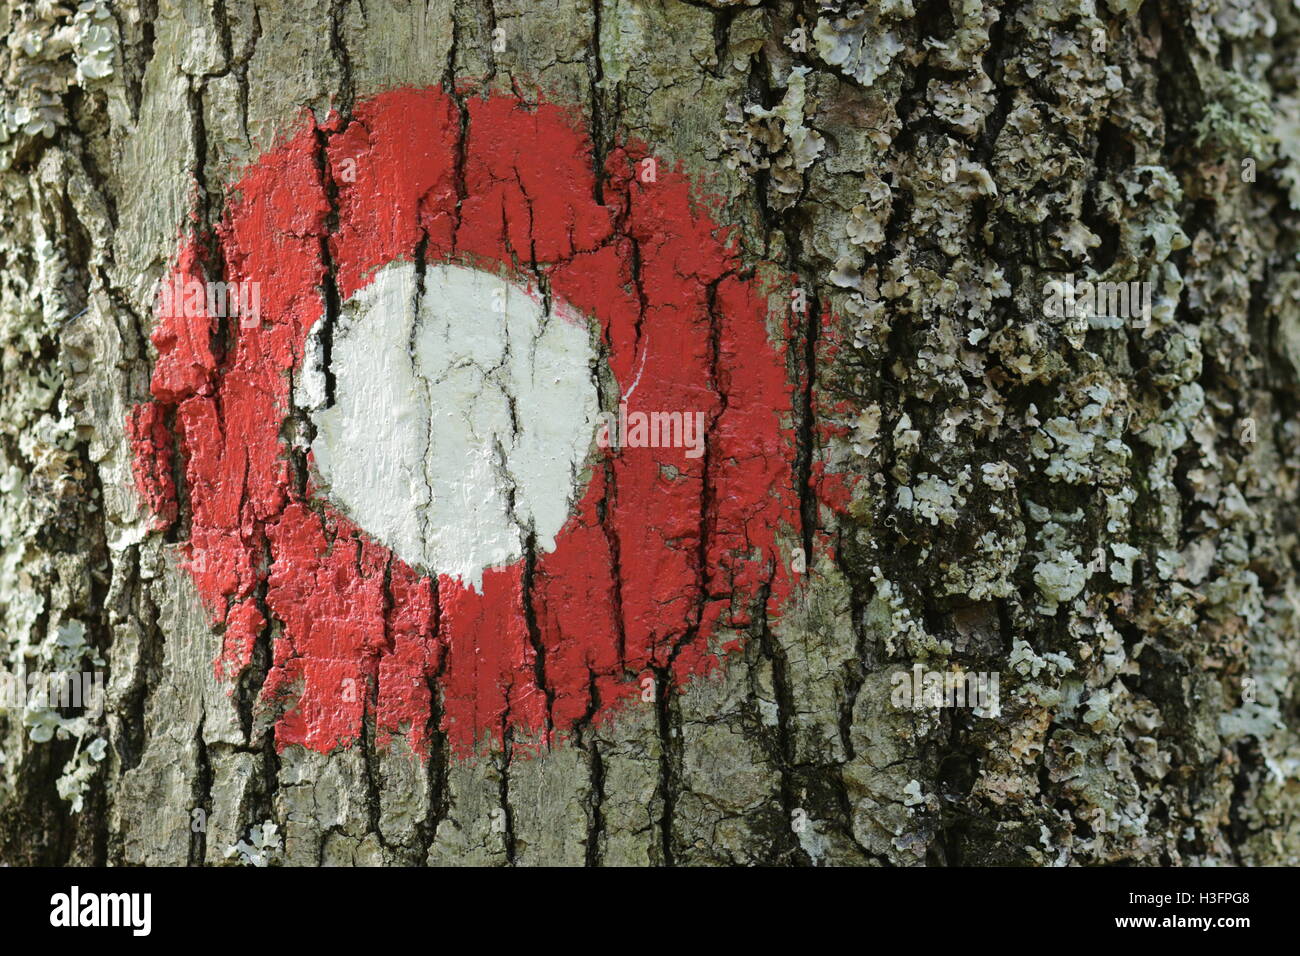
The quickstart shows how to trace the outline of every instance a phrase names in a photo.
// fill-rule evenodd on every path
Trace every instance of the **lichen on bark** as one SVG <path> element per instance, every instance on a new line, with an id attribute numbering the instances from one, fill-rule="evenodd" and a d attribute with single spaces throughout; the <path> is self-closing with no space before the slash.
<path id="1" fill-rule="evenodd" d="M 0 710 L 0 862 L 227 864 L 1293 864 L 1300 861 L 1297 712 L 1300 275 L 1295 265 L 1300 189 L 1300 14 L 1282 0 L 1065 0 L 1054 2 L 709 0 L 346 0 L 288 5 L 240 0 L 59 4 L 6 1 L 0 70 L 0 660 L 8 669 L 104 660 L 106 712 L 56 730 L 49 715 Z M 272 745 L 271 720 L 255 707 L 275 624 L 259 636 L 250 671 L 232 688 L 212 674 L 222 644 L 177 558 L 185 524 L 161 534 L 135 493 L 126 416 L 149 392 L 152 287 L 167 269 L 180 230 L 219 221 L 229 183 L 307 109 L 321 119 L 383 89 L 438 85 L 537 95 L 575 106 L 601 155 L 625 137 L 645 142 L 716 197 L 747 265 L 797 277 L 810 302 L 789 331 L 805 535 L 806 587 L 778 620 L 756 619 L 729 665 L 533 758 L 500 746 L 479 760 L 459 760 L 436 733 L 428 755 L 374 734 L 329 755 Z M 916 665 L 1001 675 L 998 713 L 898 708 L 890 679 Z M 1150 283 L 1150 316 L 1077 322 L 1044 308 L 1050 282 Z M 845 496 L 815 493 L 827 474 L 851 475 Z"/>

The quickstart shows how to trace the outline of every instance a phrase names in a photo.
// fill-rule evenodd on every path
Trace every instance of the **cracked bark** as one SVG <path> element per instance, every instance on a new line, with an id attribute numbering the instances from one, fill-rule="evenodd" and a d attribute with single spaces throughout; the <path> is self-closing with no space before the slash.
<path id="1" fill-rule="evenodd" d="M 92 731 L 109 742 L 76 814 L 55 790 L 74 741 L 33 742 L 14 713 L 0 713 L 0 862 L 220 864 L 254 824 L 276 822 L 286 864 L 538 864 L 1297 863 L 1297 697 L 1300 340 L 1294 193 L 1300 20 L 1286 4 L 1046 4 L 867 4 L 650 0 L 339 0 L 295 6 L 233 1 L 114 4 L 114 72 L 90 85 L 73 78 L 54 92 L 65 115 L 51 138 L 19 132 L 1 142 L 0 215 L 13 226 L 0 244 L 0 479 L 0 616 L 9 660 L 73 619 L 108 663 L 108 710 Z M 720 220 L 734 224 L 745 260 L 799 276 L 811 306 L 789 333 L 809 588 L 779 621 L 757 620 L 742 655 L 720 677 L 674 688 L 667 667 L 657 670 L 654 704 L 595 725 L 596 696 L 569 744 L 533 759 L 511 756 L 510 740 L 478 762 L 455 758 L 443 736 L 435 675 L 428 760 L 377 745 L 373 725 L 350 750 L 276 752 L 254 702 L 272 664 L 270 627 L 233 694 L 210 673 L 221 644 L 174 554 L 188 527 L 145 535 L 121 423 L 149 393 L 148 296 L 190 214 L 209 227 L 222 215 L 224 186 L 306 107 L 321 117 L 387 88 L 468 82 L 580 104 L 594 144 L 597 198 L 607 187 L 600 158 L 622 135 L 642 139 L 722 198 Z M 1090 267 L 1119 281 L 1154 276 L 1175 302 L 1151 331 L 1093 329 L 1077 340 L 1042 315 L 1043 282 Z M 919 662 L 1002 674 L 1002 716 L 913 714 L 890 705 L 890 676 Z M 1120 544 L 1138 551 L 1131 574 L 1101 572 L 1054 614 L 1042 612 L 1041 566 Z M 1042 422 L 1080 423 L 1096 386 L 1109 392 L 1092 446 L 1049 443 Z M 823 466 L 861 478 L 845 511 L 827 508 L 812 491 Z M 930 476 L 966 499 L 930 516 L 901 502 Z M 50 79 L 27 69 L 12 43 L 0 52 L 18 100 Z M 856 9 L 877 20 L 859 53 L 839 47 Z M 340 304 L 326 240 L 326 361 Z M 461 121 L 456 191 L 463 203 L 470 114 L 457 90 Z M 7 35 L 47 29 L 33 12 L 8 3 Z M 772 122 L 804 66 L 808 93 L 795 116 Z M 808 164 L 790 143 L 801 128 L 824 142 Z M 529 633 L 540 687 L 546 670 L 529 599 Z M 718 353 L 715 285 L 709 300 L 715 380 Z M 701 489 L 701 553 L 714 488 Z M 606 522 L 618 587 L 621 543 Z M 979 476 L 1010 465 L 1007 489 Z M 48 70 L 69 72 L 72 55 L 54 52 Z M 1281 120 L 1278 137 L 1255 113 L 1259 105 Z M 1258 162 L 1258 180 L 1241 182 L 1242 159 Z M 529 539 L 525 594 L 533 592 L 533 541 Z M 632 277 L 645 312 L 638 248 Z M 872 46 L 892 29 L 900 50 Z M 784 40 L 802 25 L 808 49 Z"/>

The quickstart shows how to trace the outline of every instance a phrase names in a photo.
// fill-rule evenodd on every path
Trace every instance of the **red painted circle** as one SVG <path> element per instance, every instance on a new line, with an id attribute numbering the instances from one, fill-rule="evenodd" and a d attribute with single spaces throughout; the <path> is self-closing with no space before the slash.
<path id="1" fill-rule="evenodd" d="M 351 121 L 308 126 L 261 156 L 235 184 L 216 237 L 228 282 L 259 283 L 260 322 L 231 321 L 232 345 L 222 354 L 214 342 L 218 321 L 201 304 L 158 319 L 151 402 L 133 409 L 129 421 L 139 488 L 165 526 L 177 516 L 171 462 L 180 451 L 189 506 L 189 565 L 203 599 L 226 633 L 218 672 L 230 678 L 247 666 L 268 617 L 278 622 L 263 700 L 293 699 L 276 726 L 276 741 L 327 751 L 355 740 L 368 713 L 382 734 L 405 733 L 416 752 L 427 753 L 434 716 L 457 752 L 468 753 L 488 735 L 544 742 L 641 695 L 643 678 L 654 673 L 677 682 L 716 666 L 715 649 L 740 637 L 755 612 L 778 614 L 793 578 L 777 546 L 778 535 L 799 535 L 790 386 L 783 347 L 768 330 L 767 294 L 741 272 L 738 260 L 681 175 L 657 164 L 652 178 L 632 148 L 613 151 L 597 184 L 590 143 L 570 115 L 554 105 L 528 106 L 512 96 L 468 97 L 464 142 L 460 109 L 444 91 L 402 89 L 360 103 Z M 444 576 L 434 583 L 370 538 L 294 475 L 285 423 L 307 333 L 323 312 L 330 264 L 341 300 L 353 296 L 382 266 L 423 252 L 427 260 L 458 262 L 508 275 L 541 272 L 555 294 L 597 322 L 611 371 L 624 389 L 639 374 L 633 410 L 703 410 L 707 453 L 692 460 L 679 449 L 635 448 L 593 454 L 590 482 L 550 553 L 484 574 L 482 594 Z M 192 239 L 180 248 L 172 281 L 204 280 L 203 245 Z"/>

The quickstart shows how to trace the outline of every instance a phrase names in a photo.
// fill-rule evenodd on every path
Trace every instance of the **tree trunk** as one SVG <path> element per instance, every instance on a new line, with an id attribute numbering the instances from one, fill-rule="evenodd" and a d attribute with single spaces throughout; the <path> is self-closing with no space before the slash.
<path id="1" fill-rule="evenodd" d="M 0 530 L 0 645 L 10 670 L 106 673 L 103 715 L 22 706 L 0 711 L 0 861 L 15 864 L 1290 864 L 1300 862 L 1297 693 L 1300 286 L 1295 225 L 1300 203 L 1300 17 L 1289 2 L 1118 0 L 1051 3 L 875 0 L 455 0 L 294 3 L 91 0 L 77 9 L 8 0 L 0 122 Z M 722 202 L 714 218 L 735 228 L 742 262 L 798 276 L 811 304 L 794 312 L 788 343 L 798 444 L 789 466 L 800 490 L 805 576 L 780 618 L 756 617 L 726 664 L 528 756 L 506 741 L 473 758 L 454 753 L 435 719 L 425 754 L 400 735 L 382 746 L 372 720 L 356 743 L 327 752 L 276 744 L 258 703 L 278 622 L 259 632 L 251 668 L 233 685 L 213 676 L 223 641 L 183 564 L 185 485 L 180 523 L 158 531 L 133 475 L 129 411 L 150 398 L 152 291 L 185 229 L 217 226 L 239 173 L 312 111 L 318 121 L 398 86 L 544 96 L 577 110 L 599 156 L 635 138 Z M 997 675 L 996 708 L 899 703 L 919 670 Z M 1062 314 L 1059 282 L 1095 279 L 1133 288 L 1131 307 Z M 815 492 L 824 474 L 844 476 L 840 498 Z"/>

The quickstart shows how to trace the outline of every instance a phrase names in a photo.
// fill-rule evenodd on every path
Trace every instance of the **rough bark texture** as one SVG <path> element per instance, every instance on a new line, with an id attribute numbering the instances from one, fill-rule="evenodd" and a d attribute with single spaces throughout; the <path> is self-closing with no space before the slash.
<path id="1" fill-rule="evenodd" d="M 108 675 L 104 717 L 66 721 L 51 740 L 32 739 L 41 713 L 0 712 L 0 859 L 7 863 L 218 864 L 1272 864 L 1300 862 L 1297 690 L 1300 305 L 1296 228 L 1300 197 L 1300 14 L 1284 0 L 750 2 L 729 0 L 395 0 L 33 3 L 5 1 L 0 56 L 0 650 L 10 668 L 104 667 Z M 800 275 L 817 303 L 794 338 L 804 485 L 824 467 L 859 477 L 840 511 L 807 498 L 809 584 L 779 621 L 760 622 L 728 668 L 538 757 L 455 758 L 438 739 L 427 762 L 367 738 L 331 755 L 273 746 L 268 723 L 253 714 L 270 640 L 235 693 L 212 677 L 221 644 L 167 535 L 152 533 L 133 484 L 126 412 L 149 395 L 151 294 L 185 225 L 216 223 L 232 177 L 308 108 L 322 118 L 386 88 L 468 83 L 580 105 L 600 155 L 619 135 L 638 138 L 725 200 L 722 219 L 738 227 L 744 257 Z M 1070 275 L 1154 283 L 1150 321 L 1079 324 L 1043 314 L 1044 283 Z M 914 665 L 1000 673 L 1001 714 L 894 707 L 891 676 Z"/>

